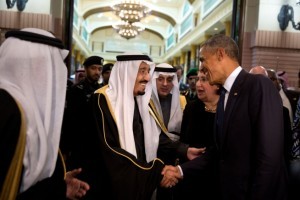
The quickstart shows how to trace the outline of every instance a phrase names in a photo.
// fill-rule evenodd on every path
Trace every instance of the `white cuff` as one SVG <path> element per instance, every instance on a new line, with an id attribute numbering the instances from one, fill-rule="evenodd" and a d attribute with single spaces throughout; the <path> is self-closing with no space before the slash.
<path id="1" fill-rule="evenodd" d="M 182 178 L 184 176 L 183 172 L 180 166 L 181 165 L 177 165 L 178 168 L 180 172 Z"/>

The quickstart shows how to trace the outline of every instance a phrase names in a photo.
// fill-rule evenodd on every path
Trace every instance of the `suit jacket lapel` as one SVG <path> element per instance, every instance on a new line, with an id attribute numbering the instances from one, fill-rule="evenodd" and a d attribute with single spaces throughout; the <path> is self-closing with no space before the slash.
<path id="1" fill-rule="evenodd" d="M 221 148 L 224 148 L 225 143 L 226 145 L 226 140 L 228 133 L 228 127 L 230 123 L 235 123 L 231 121 L 231 116 L 234 110 L 238 109 L 235 105 L 240 95 L 242 88 L 242 86 L 245 80 L 248 76 L 248 73 L 244 70 L 242 70 L 237 77 L 233 84 L 228 97 L 226 105 L 224 120 L 224 124 L 223 128 L 224 128 L 221 140 Z"/>

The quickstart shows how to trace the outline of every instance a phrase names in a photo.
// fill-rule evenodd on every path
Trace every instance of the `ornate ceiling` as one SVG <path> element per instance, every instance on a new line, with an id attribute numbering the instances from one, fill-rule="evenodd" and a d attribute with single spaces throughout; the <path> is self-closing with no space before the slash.
<path id="1" fill-rule="evenodd" d="M 84 26 L 90 38 L 94 40 L 102 39 L 106 41 L 111 40 L 127 43 L 135 44 L 138 43 L 154 43 L 156 46 L 158 41 L 163 49 L 161 51 L 165 52 L 164 46 L 170 35 L 170 29 L 174 29 L 176 33 L 184 21 L 183 10 L 189 7 L 189 13 L 193 13 L 194 23 L 199 23 L 194 20 L 201 16 L 201 5 L 206 0 L 143 0 L 140 2 L 152 10 L 146 17 L 141 20 L 141 22 L 145 29 L 141 34 L 147 34 L 148 41 L 142 40 L 138 37 L 129 40 L 116 36 L 116 30 L 112 29 L 112 25 L 120 22 L 120 18 L 115 13 L 112 6 L 121 1 L 103 0 L 75 0 L 75 6 L 74 10 L 77 14 L 79 27 L 77 36 L 81 35 L 83 25 Z M 212 24 L 210 23 L 205 24 L 205 31 L 202 30 L 200 34 L 192 41 L 180 46 L 177 51 L 168 57 L 173 56 L 173 54 L 180 55 L 180 51 L 189 50 L 191 43 L 199 44 L 199 37 L 204 38 L 206 33 L 210 35 L 224 30 L 225 28 L 223 21 L 231 21 L 231 16 L 228 16 L 225 12 L 226 17 L 221 21 L 212 18 Z M 221 4 L 226 1 L 225 5 L 230 4 L 231 0 L 216 0 L 211 2 L 217 2 Z M 75 49 L 82 49 L 84 45 L 75 44 Z M 93 45 L 93 41 L 86 42 L 89 46 Z M 84 54 L 90 54 L 91 52 L 86 49 Z M 230 10 L 233 6 L 229 6 Z M 164 60 L 168 58 L 160 58 Z M 76 40 L 78 44 L 78 39 Z"/>

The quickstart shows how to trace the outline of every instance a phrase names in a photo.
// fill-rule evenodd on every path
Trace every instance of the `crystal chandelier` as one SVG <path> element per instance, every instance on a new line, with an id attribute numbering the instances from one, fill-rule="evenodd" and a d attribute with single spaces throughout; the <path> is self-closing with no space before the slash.
<path id="1" fill-rule="evenodd" d="M 111 7 L 115 10 L 117 17 L 118 15 L 121 19 L 122 20 L 131 23 L 138 22 L 147 15 L 150 11 L 150 9 L 140 3 L 140 0 L 121 0 L 120 3 L 118 3 Z"/>
<path id="2" fill-rule="evenodd" d="M 140 32 L 144 30 L 144 27 L 139 23 L 138 22 L 134 23 L 124 22 L 123 20 L 123 22 L 119 24 L 113 25 L 113 28 L 115 28 L 120 36 L 125 37 L 123 38 L 130 39 L 136 37 L 139 33 Z"/>

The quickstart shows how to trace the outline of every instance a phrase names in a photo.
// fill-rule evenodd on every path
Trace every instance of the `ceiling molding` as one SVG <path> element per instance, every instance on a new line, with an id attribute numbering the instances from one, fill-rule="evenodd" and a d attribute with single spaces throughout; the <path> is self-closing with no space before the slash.
<path id="1" fill-rule="evenodd" d="M 151 15 L 159 17 L 166 20 L 167 21 L 174 27 L 176 25 L 176 21 L 171 17 L 163 13 L 153 10 L 150 12 Z"/>
<path id="2" fill-rule="evenodd" d="M 94 28 L 96 29 L 92 30 L 90 34 L 93 35 L 95 32 L 104 30 L 105 29 L 113 29 L 112 26 L 101 26 L 103 27 Z M 157 36 L 161 39 L 164 40 L 164 39 L 163 35 L 158 32 L 155 31 L 151 29 L 145 28 L 144 32 L 145 31 L 147 31 Z"/>
<path id="3" fill-rule="evenodd" d="M 151 29 L 146 28 L 145 31 L 147 31 L 155 35 L 156 35 L 163 40 L 164 40 L 164 39 L 163 35 L 158 32 L 155 31 Z"/>
<path id="4" fill-rule="evenodd" d="M 105 6 L 107 7 L 100 7 L 91 9 L 87 11 L 83 14 L 83 19 L 85 20 L 90 16 L 94 14 L 96 14 L 104 12 L 113 12 L 113 9 L 109 6 Z M 176 21 L 171 17 L 163 13 L 153 10 L 151 10 L 150 15 L 156 16 L 166 20 L 167 21 L 173 26 L 175 26 L 176 25 Z"/>
<path id="5" fill-rule="evenodd" d="M 93 35 L 95 32 L 104 30 L 105 29 L 112 29 L 112 26 L 101 26 L 103 27 L 98 27 L 92 30 L 90 34 L 91 35 Z"/>
<path id="6" fill-rule="evenodd" d="M 109 6 L 105 6 L 107 7 L 100 7 L 91 9 L 87 11 L 83 14 L 83 19 L 86 20 L 86 18 L 87 18 L 91 15 L 100 13 L 105 12 L 109 12 L 111 11 L 112 13 L 113 9 Z"/>

